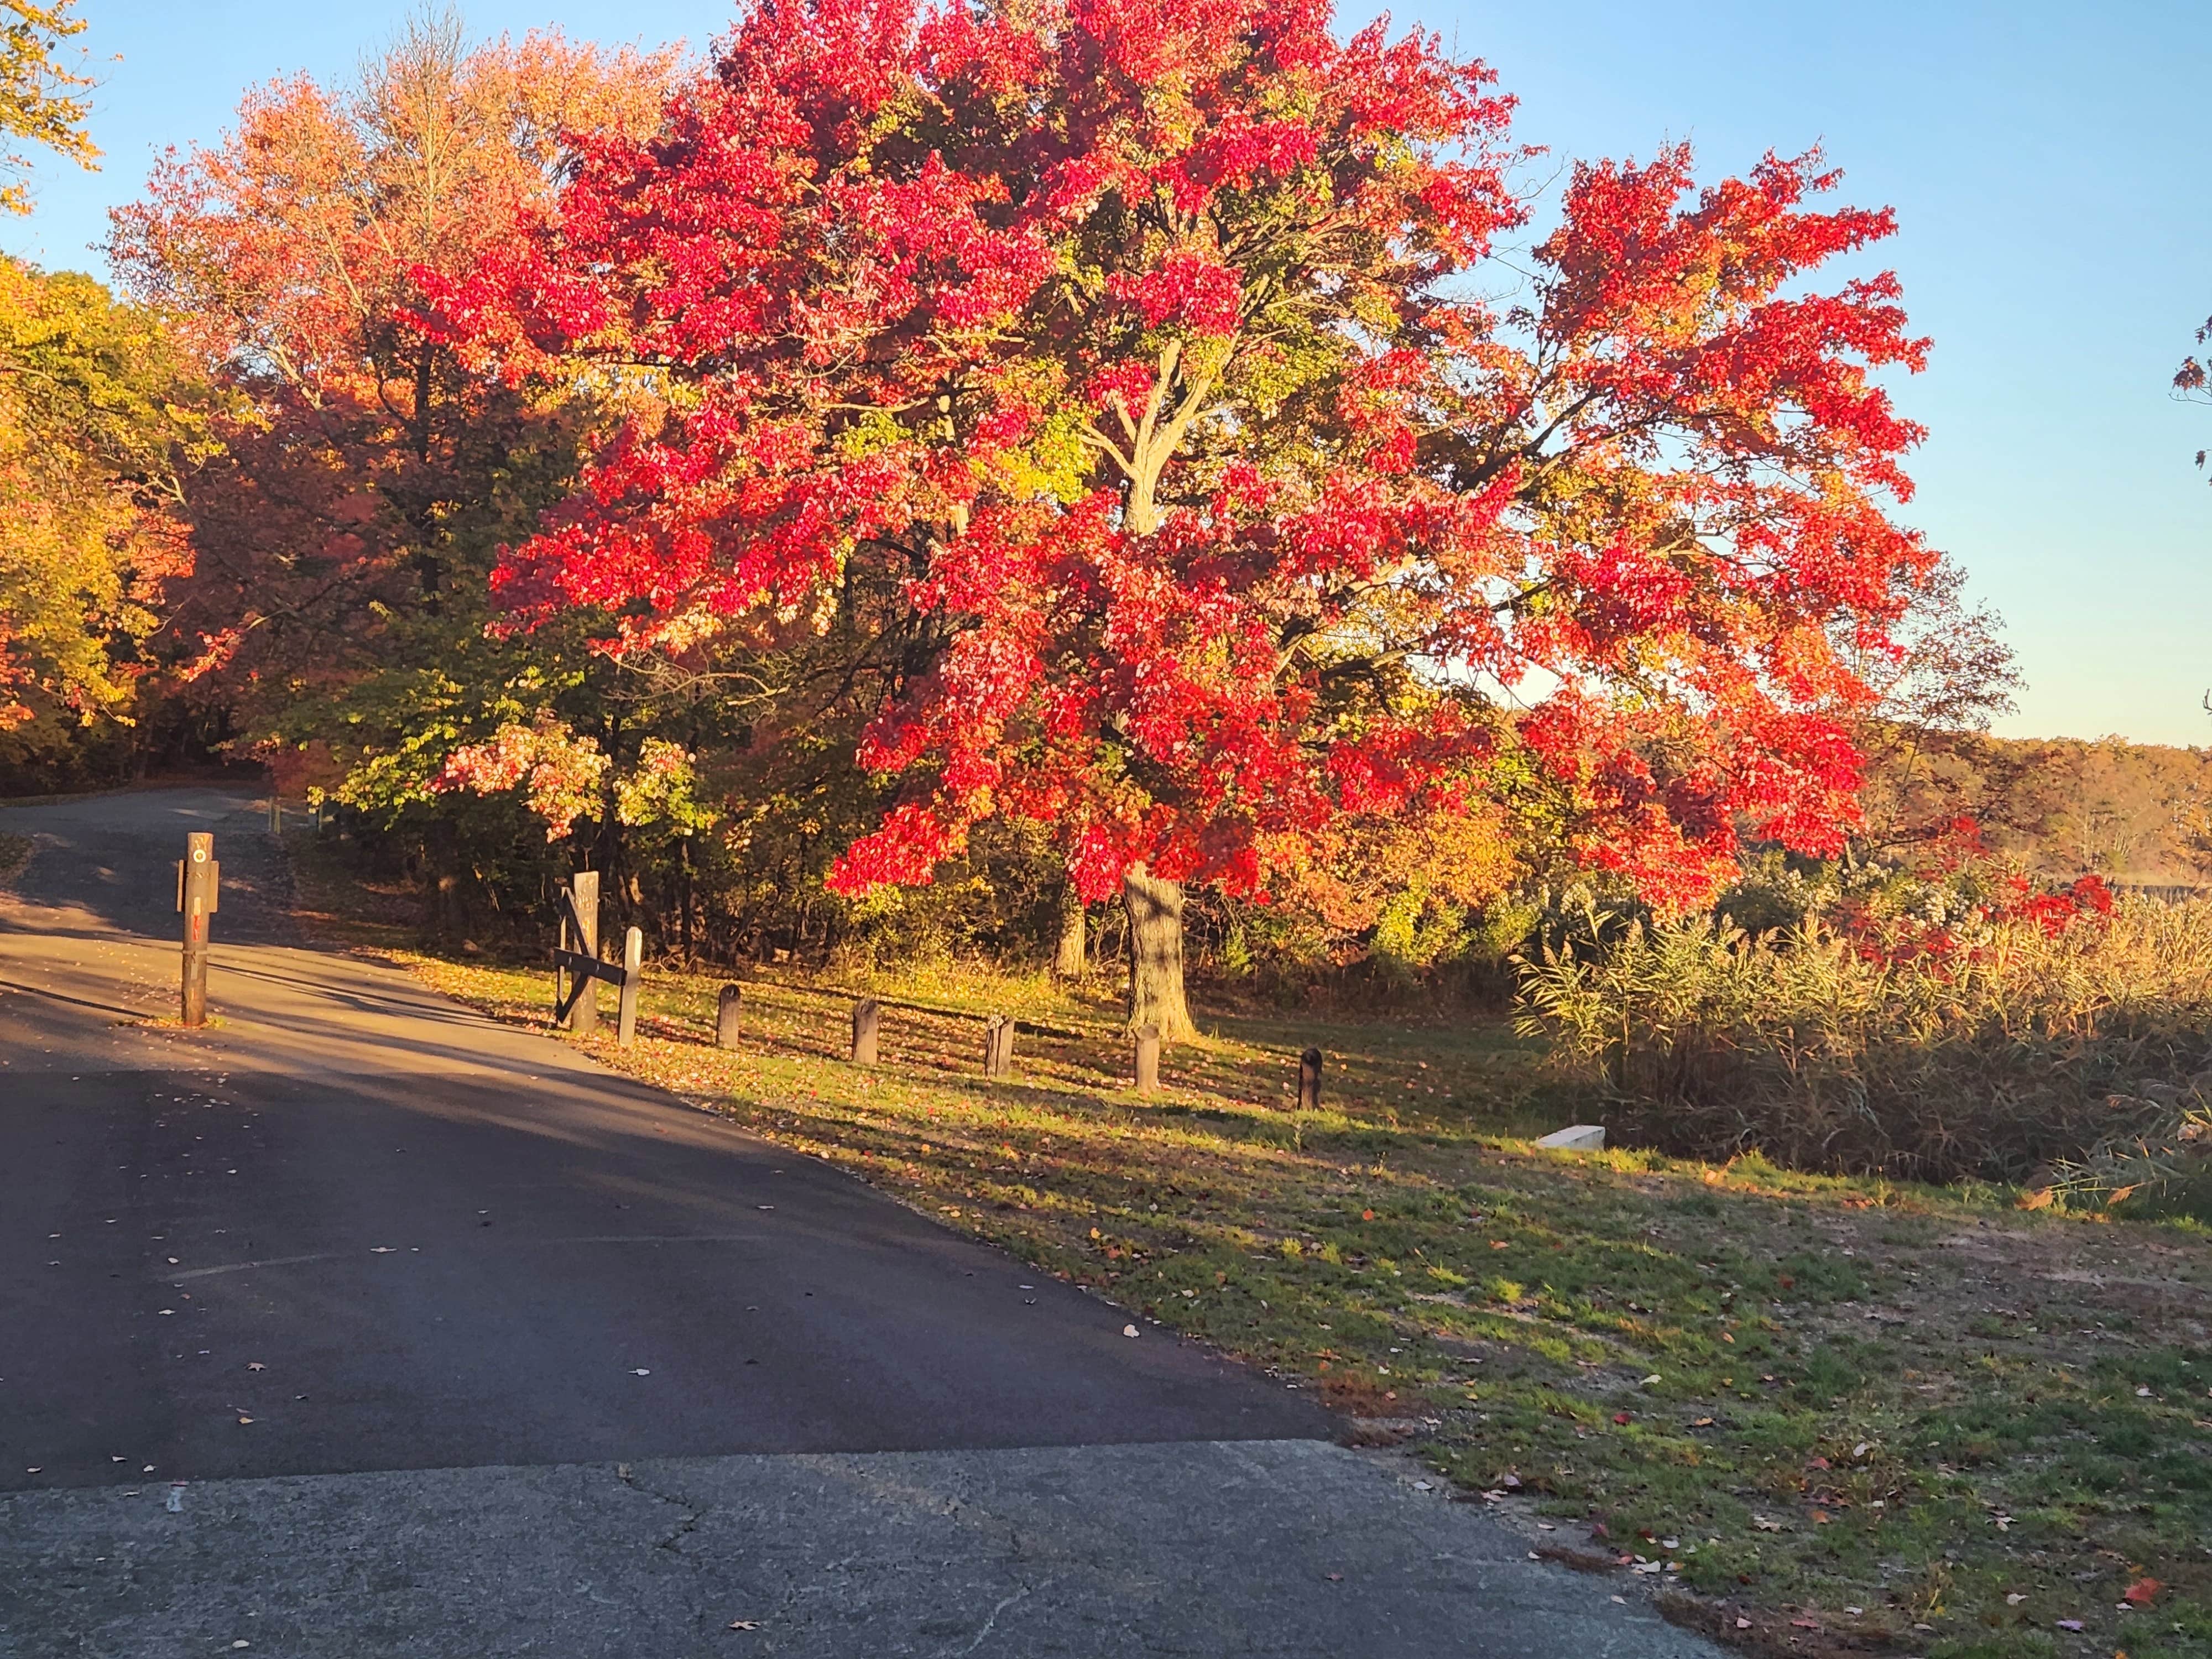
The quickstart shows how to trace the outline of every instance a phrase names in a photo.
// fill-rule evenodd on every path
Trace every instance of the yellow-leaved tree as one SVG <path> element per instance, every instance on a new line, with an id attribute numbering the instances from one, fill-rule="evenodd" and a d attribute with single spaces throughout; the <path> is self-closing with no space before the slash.
<path id="1" fill-rule="evenodd" d="M 137 646 L 154 629 L 161 585 L 187 564 L 179 507 L 184 474 L 208 449 L 205 393 L 155 313 L 115 299 L 99 282 L 76 272 L 46 273 L 22 262 L 0 257 L 0 729 L 16 727 L 40 714 L 68 725 L 122 711 L 136 670 Z"/>
<path id="2" fill-rule="evenodd" d="M 139 644 L 153 629 L 161 584 L 185 567 L 180 520 L 181 474 L 207 447 L 204 391 L 155 312 L 115 300 L 96 280 L 77 273 L 46 273 L 24 262 L 0 256 L 0 731 L 14 731 L 38 719 L 62 726 L 124 712 Z M 42 148 L 88 166 L 98 154 L 83 129 L 90 78 L 58 61 L 61 47 L 85 27 L 71 0 L 0 0 L 0 211 L 27 212 L 32 156 Z"/>
<path id="3" fill-rule="evenodd" d="M 93 83 L 90 77 L 64 67 L 57 57 L 62 44 L 83 31 L 84 20 L 70 15 L 76 0 L 55 0 L 46 5 L 33 0 L 0 0 L 0 210 L 23 213 L 30 209 L 27 174 L 33 161 L 28 146 L 43 147 L 89 167 L 99 154 L 83 129 L 89 106 L 82 94 Z"/>

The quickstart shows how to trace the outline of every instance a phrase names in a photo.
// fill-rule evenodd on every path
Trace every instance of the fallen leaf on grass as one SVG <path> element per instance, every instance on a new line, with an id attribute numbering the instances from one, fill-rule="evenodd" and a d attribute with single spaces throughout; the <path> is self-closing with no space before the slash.
<path id="1" fill-rule="evenodd" d="M 1783 1522 L 1772 1518 L 1754 1515 L 1753 1518 L 1753 1522 L 1755 1528 L 1762 1531 L 1777 1532 L 1784 1529 Z"/>
<path id="2" fill-rule="evenodd" d="M 2145 1577 L 2129 1585 L 2123 1594 L 2128 1602 L 2139 1606 L 2147 1606 L 2154 1601 L 2163 1588 L 2161 1582 L 2154 1577 Z"/>
<path id="3" fill-rule="evenodd" d="M 2075 1632 L 2081 1632 L 2085 1627 L 2083 1621 L 2077 1620 L 2060 1620 L 2056 1622 L 2056 1627 L 2062 1630 Z"/>

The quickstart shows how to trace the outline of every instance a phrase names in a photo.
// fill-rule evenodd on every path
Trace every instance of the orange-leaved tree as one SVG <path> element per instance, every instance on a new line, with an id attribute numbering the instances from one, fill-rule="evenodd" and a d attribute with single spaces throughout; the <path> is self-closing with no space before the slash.
<path id="1" fill-rule="evenodd" d="M 483 662 L 484 577 L 500 538 L 528 526 L 535 501 L 567 477 L 574 443 L 559 398 L 523 398 L 473 373 L 408 320 L 424 274 L 471 270 L 511 235 L 517 216 L 554 188 L 574 131 L 617 135 L 654 121 L 675 55 L 605 50 L 545 33 L 471 46 L 453 17 L 423 15 L 343 88 L 296 76 L 254 90 L 222 143 L 162 160 L 141 200 L 115 212 L 110 254 L 133 295 L 173 316 L 202 363 L 244 403 L 224 428 L 225 454 L 188 492 L 194 568 L 164 640 L 172 661 L 199 694 L 234 711 L 249 738 L 334 745 L 359 786 L 406 795 L 443 761 L 440 741 L 467 730 L 468 705 L 496 694 L 501 666 Z"/>

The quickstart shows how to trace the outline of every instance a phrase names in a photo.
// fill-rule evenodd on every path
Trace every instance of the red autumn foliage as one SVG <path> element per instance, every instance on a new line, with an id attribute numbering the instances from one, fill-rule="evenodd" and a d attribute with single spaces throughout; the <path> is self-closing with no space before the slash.
<path id="1" fill-rule="evenodd" d="M 1814 288 L 1815 271 L 1890 234 L 1889 213 L 1820 206 L 1838 179 L 1811 155 L 1698 189 L 1687 149 L 1577 167 L 1519 307 L 1480 299 L 1509 285 L 1492 239 L 1526 222 L 1504 99 L 1485 68 L 1376 23 L 1340 41 L 1317 0 L 1053 0 L 1032 7 L 821 0 L 747 9 L 708 71 L 672 95 L 651 137 L 590 136 L 559 198 L 460 270 L 420 270 L 422 330 L 509 382 L 624 377 L 655 400 L 599 441 L 576 493 L 495 578 L 519 620 L 599 608 L 616 647 L 675 651 L 745 618 L 832 614 L 862 568 L 893 574 L 930 643 L 862 744 L 861 760 L 904 792 L 837 869 L 840 887 L 920 882 L 993 812 L 1053 825 L 1084 893 L 1104 895 L 1132 868 L 1261 895 L 1355 845 L 1360 826 L 1515 812 L 1668 906 L 1703 899 L 1750 833 L 1829 854 L 1854 821 L 1860 766 L 1848 724 L 1870 696 L 1854 664 L 1875 659 L 1935 556 L 1891 517 L 1919 430 L 1897 413 L 1875 372 L 1923 364 L 1888 274 Z"/>

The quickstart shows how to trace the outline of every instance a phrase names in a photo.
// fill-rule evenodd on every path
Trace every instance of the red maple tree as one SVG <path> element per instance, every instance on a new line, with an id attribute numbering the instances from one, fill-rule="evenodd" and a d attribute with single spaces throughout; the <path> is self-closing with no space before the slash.
<path id="1" fill-rule="evenodd" d="M 878 829 L 849 848 L 834 878 L 846 890 L 925 880 L 980 817 L 1002 812 L 1052 824 L 1085 896 L 1124 892 L 1133 920 L 1133 1024 L 1184 1033 L 1179 916 L 1184 883 L 1263 896 L 1321 872 L 1381 824 L 1446 827 L 1502 816 L 1542 826 L 1666 906 L 1704 897 L 1745 833 L 1831 852 L 1852 819 L 1860 769 L 1844 722 L 1868 696 L 1859 674 L 1936 559 L 1891 514 L 1918 429 L 1899 416 L 1873 372 L 1922 362 L 1888 274 L 1812 290 L 1807 274 L 1890 234 L 1888 213 L 1818 206 L 1837 179 L 1809 155 L 1698 191 L 1687 149 L 1577 167 L 1516 305 L 1493 240 L 1527 222 L 1504 99 L 1484 67 L 1376 23 L 1340 41 L 1318 0 L 1049 0 L 1042 4 L 817 0 L 751 7 L 648 138 L 594 138 L 556 205 L 458 279 L 422 273 L 432 331 L 509 377 L 623 376 L 652 398 L 599 444 L 574 497 L 501 568 L 502 597 L 524 620 L 602 607 L 619 650 L 680 650 L 722 629 L 832 614 L 863 571 L 891 574 L 930 645 L 864 739 L 860 760 L 901 787 Z"/>

